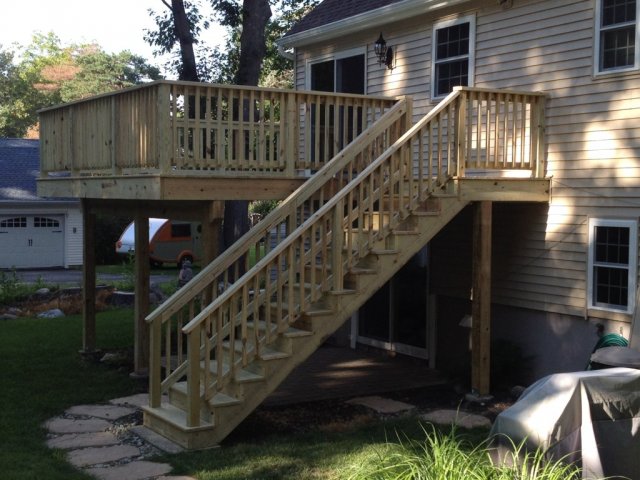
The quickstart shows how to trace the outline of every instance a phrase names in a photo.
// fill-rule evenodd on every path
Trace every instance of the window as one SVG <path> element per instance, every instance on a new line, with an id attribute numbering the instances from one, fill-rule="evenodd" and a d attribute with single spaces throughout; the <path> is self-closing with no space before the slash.
<path id="1" fill-rule="evenodd" d="M 433 36 L 432 69 L 432 97 L 436 98 L 446 95 L 452 91 L 454 86 L 468 86 L 473 84 L 475 23 L 473 17 L 464 17 L 453 21 L 443 22 L 434 25 Z"/>
<path id="2" fill-rule="evenodd" d="M 342 52 L 334 57 L 323 60 L 314 60 L 309 63 L 309 67 L 307 73 L 309 85 L 308 86 L 311 90 L 357 94 L 365 94 L 365 53 L 360 53 L 359 49 L 346 52 Z"/>
<path id="3" fill-rule="evenodd" d="M 171 234 L 172 238 L 189 237 L 191 236 L 191 224 L 187 223 L 171 223 Z"/>
<path id="4" fill-rule="evenodd" d="M 34 217 L 34 227 L 37 228 L 58 228 L 61 226 L 60 225 L 59 221 L 51 218 L 43 217 Z"/>
<path id="5" fill-rule="evenodd" d="M 0 222 L 0 228 L 27 228 L 27 221 L 26 217 L 14 217 L 16 218 L 11 218 L 1 221 Z"/>
<path id="6" fill-rule="evenodd" d="M 596 0 L 596 57 L 597 72 L 621 71 L 639 68 L 638 15 L 638 6 L 636 0 Z"/>
<path id="7" fill-rule="evenodd" d="M 592 308 L 622 311 L 630 314 L 634 308 L 637 262 L 637 222 L 630 220 L 615 220 L 589 219 L 589 256 L 588 289 L 589 307 Z"/>

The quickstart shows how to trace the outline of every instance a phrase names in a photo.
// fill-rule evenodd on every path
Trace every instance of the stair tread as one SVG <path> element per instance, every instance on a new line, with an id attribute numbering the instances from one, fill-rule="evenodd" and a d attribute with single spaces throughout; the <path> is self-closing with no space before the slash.
<path id="1" fill-rule="evenodd" d="M 290 356 L 290 354 L 276 350 L 270 348 L 263 345 L 260 349 L 260 358 L 264 360 L 269 360 L 281 358 L 286 358 Z M 242 340 L 235 340 L 235 346 L 236 352 L 240 353 L 242 346 Z M 251 353 L 255 350 L 255 345 L 250 344 L 247 351 Z M 225 346 L 228 348 L 230 343 L 225 342 Z"/>
<path id="2" fill-rule="evenodd" d="M 232 406 L 237 405 L 243 402 L 239 399 L 229 395 L 222 392 L 218 392 L 209 400 L 209 404 L 213 407 L 221 407 Z"/>

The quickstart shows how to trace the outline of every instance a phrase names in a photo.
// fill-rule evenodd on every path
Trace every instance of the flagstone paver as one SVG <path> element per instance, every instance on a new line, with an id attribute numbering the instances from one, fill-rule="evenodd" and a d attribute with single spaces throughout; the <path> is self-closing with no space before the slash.
<path id="1" fill-rule="evenodd" d="M 415 406 L 402 402 L 378 396 L 369 396 L 365 397 L 358 397 L 347 401 L 347 403 L 369 407 L 379 413 L 390 414 L 405 412 L 415 409 Z"/>
<path id="2" fill-rule="evenodd" d="M 98 464 L 102 464 L 116 461 L 140 455 L 140 450 L 136 447 L 128 445 L 115 445 L 106 447 L 92 447 L 74 450 L 68 452 L 68 459 L 70 463 L 77 467 L 84 467 Z"/>
<path id="3" fill-rule="evenodd" d="M 491 422 L 488 418 L 481 415 L 471 413 L 457 410 L 437 410 L 421 415 L 421 419 L 429 422 L 441 425 L 449 425 L 454 424 L 467 429 L 478 428 L 487 428 L 491 427 Z"/>
<path id="4" fill-rule="evenodd" d="M 123 465 L 119 465 L 107 468 L 91 468 L 86 470 L 86 472 L 101 480 L 140 480 L 154 478 L 169 473 L 172 467 L 168 464 L 145 461 L 135 461 Z"/>
<path id="5" fill-rule="evenodd" d="M 114 420 L 135 413 L 137 409 L 129 407 L 114 405 L 82 405 L 69 408 L 65 413 L 69 415 L 89 416 L 109 420 Z"/>
<path id="6" fill-rule="evenodd" d="M 45 423 L 45 427 L 52 433 L 62 434 L 73 433 L 104 432 L 111 426 L 111 423 L 103 419 L 92 418 L 88 419 L 72 419 L 59 417 L 48 421 Z"/>
<path id="7" fill-rule="evenodd" d="M 110 432 L 89 432 L 91 433 L 70 434 L 66 434 L 55 437 L 48 440 L 47 444 L 49 448 L 65 449 L 69 449 L 93 447 L 114 445 L 119 443 L 117 436 Z"/>

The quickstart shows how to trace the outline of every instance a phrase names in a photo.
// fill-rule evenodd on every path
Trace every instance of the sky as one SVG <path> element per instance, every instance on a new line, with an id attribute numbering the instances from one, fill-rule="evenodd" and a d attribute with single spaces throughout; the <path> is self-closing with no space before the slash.
<path id="1" fill-rule="evenodd" d="M 128 50 L 145 58 L 154 64 L 152 49 L 143 39 L 143 30 L 154 28 L 154 22 L 147 12 L 150 7 L 158 11 L 167 7 L 159 0 L 2 0 L 0 14 L 0 44 L 5 48 L 10 47 L 12 43 L 17 42 L 22 45 L 28 45 L 34 32 L 46 33 L 52 31 L 60 38 L 63 45 L 78 43 L 96 42 L 106 51 L 112 53 Z M 212 45 L 221 40 L 220 30 L 207 32 L 202 41 Z"/>

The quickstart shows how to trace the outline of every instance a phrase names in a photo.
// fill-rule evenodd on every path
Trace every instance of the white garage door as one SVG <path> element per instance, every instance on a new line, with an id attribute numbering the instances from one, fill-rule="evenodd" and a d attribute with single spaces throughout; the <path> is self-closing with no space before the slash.
<path id="1" fill-rule="evenodd" d="M 64 216 L 30 215 L 24 216 L 0 216 L 0 268 L 34 268 L 64 266 Z"/>

